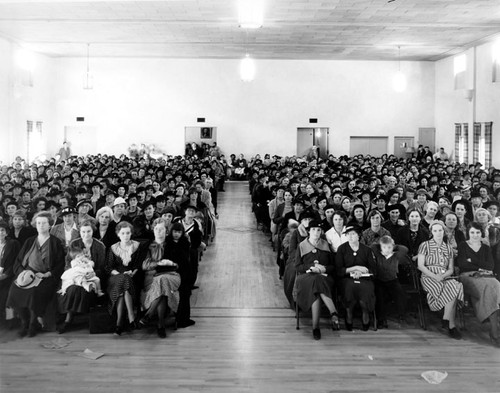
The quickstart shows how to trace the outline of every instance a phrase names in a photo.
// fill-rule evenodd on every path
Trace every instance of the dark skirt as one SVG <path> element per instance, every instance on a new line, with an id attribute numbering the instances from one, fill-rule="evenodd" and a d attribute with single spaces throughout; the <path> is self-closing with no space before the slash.
<path id="1" fill-rule="evenodd" d="M 285 268 L 283 278 L 284 292 L 289 302 L 292 309 L 295 308 L 295 303 L 293 297 L 293 292 L 295 281 L 296 271 L 294 263 L 288 263 Z"/>
<path id="2" fill-rule="evenodd" d="M 97 296 L 94 292 L 87 292 L 82 286 L 73 285 L 68 287 L 64 295 L 59 296 L 59 307 L 61 312 L 64 313 L 70 312 L 77 313 L 83 313 L 85 314 L 89 312 L 91 306 L 95 304 Z"/>
<path id="3" fill-rule="evenodd" d="M 27 308 L 32 311 L 38 316 L 40 317 L 44 316 L 47 307 L 56 294 L 58 283 L 53 277 L 49 277 L 43 279 L 38 286 L 27 289 L 21 289 L 14 283 L 11 285 L 7 301 L 7 307 L 11 307 L 17 309 Z"/>
<path id="4" fill-rule="evenodd" d="M 136 298 L 134 280 L 130 275 L 124 274 L 117 274 L 119 275 L 114 275 L 109 278 L 107 290 L 110 301 L 109 308 L 109 313 L 112 314 L 116 303 L 119 297 L 123 296 L 125 292 L 129 293 L 135 302 Z"/>
<path id="5" fill-rule="evenodd" d="M 332 292 L 334 284 L 334 281 L 331 277 L 320 274 L 306 274 L 308 273 L 297 276 L 296 280 L 297 292 L 296 301 L 300 309 L 305 312 L 309 311 L 312 305 L 321 293 L 333 300 L 332 296 Z"/>
<path id="6" fill-rule="evenodd" d="M 373 311 L 375 307 L 375 299 L 374 284 L 372 280 L 366 279 L 355 280 L 350 278 L 345 278 L 342 280 L 343 294 L 345 306 L 349 308 L 353 306 L 357 303 L 362 302 L 367 306 L 368 311 Z"/>

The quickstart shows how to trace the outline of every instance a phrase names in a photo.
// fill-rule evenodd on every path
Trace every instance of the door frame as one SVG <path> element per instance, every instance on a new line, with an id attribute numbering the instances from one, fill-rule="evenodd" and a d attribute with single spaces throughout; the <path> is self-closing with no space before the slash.
<path id="1" fill-rule="evenodd" d="M 414 142 L 412 142 L 412 146 L 415 150 L 415 136 L 394 136 L 394 150 L 393 154 L 396 155 L 396 140 L 399 138 L 410 139 Z M 411 153 L 405 153 L 408 155 Z"/>
<path id="2" fill-rule="evenodd" d="M 330 127 L 318 126 L 313 127 L 309 126 L 305 127 L 297 127 L 296 130 L 296 147 L 295 151 L 298 156 L 298 135 L 300 131 L 298 130 L 312 130 L 313 136 L 312 144 L 311 147 L 316 144 L 316 133 L 317 129 L 327 130 L 326 131 L 326 152 L 325 156 L 326 158 L 329 154 L 329 137 Z"/>

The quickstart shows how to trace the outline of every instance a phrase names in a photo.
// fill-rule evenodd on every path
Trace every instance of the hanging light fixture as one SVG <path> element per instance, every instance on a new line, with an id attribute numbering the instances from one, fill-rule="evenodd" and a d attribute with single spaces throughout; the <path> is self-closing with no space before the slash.
<path id="1" fill-rule="evenodd" d="M 247 29 L 256 29 L 262 27 L 263 23 L 263 0 L 239 0 L 238 8 L 239 16 L 239 27 Z"/>
<path id="2" fill-rule="evenodd" d="M 250 82 L 254 80 L 255 76 L 256 69 L 254 60 L 248 55 L 250 54 L 246 54 L 246 55 L 242 60 L 240 66 L 240 77 L 242 81 L 246 82 Z"/>
<path id="3" fill-rule="evenodd" d="M 407 82 L 405 74 L 401 72 L 400 48 L 400 46 L 398 46 L 398 47 L 398 71 L 394 77 L 393 80 L 393 89 L 397 92 L 401 92 L 405 91 L 407 86 Z"/>
<path id="4" fill-rule="evenodd" d="M 86 73 L 84 77 L 84 80 L 83 89 L 88 90 L 92 90 L 93 88 L 93 77 L 91 73 L 90 72 L 89 59 L 90 61 L 90 44 L 87 44 L 87 66 Z"/>

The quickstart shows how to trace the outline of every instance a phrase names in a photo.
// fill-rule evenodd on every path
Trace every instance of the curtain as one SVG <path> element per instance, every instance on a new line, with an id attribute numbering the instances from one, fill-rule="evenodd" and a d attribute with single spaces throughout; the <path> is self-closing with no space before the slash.
<path id="1" fill-rule="evenodd" d="M 481 123 L 476 122 L 474 123 L 473 138 L 473 164 L 475 164 L 480 161 L 479 160 L 479 149 L 481 134 Z M 480 163 L 483 164 L 485 163 Z"/>
<path id="2" fill-rule="evenodd" d="M 468 123 L 463 123 L 462 135 L 463 145 L 463 162 L 467 163 L 468 165 L 469 161 L 469 146 L 468 127 Z"/>
<path id="3" fill-rule="evenodd" d="M 486 168 L 490 168 L 492 160 L 492 122 L 487 122 L 489 123 L 484 123 L 485 127 L 485 145 L 484 143 L 485 149 L 485 166 Z"/>
<path id="4" fill-rule="evenodd" d="M 462 130 L 460 129 L 462 128 L 460 123 L 455 123 L 455 160 L 456 162 L 460 162 L 460 142 Z"/>

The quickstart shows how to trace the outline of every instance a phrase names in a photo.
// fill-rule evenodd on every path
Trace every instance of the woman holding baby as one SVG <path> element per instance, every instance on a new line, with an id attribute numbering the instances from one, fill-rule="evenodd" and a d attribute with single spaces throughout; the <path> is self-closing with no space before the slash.
<path id="1" fill-rule="evenodd" d="M 105 272 L 106 254 L 106 249 L 103 243 L 93 237 L 95 227 L 91 221 L 87 220 L 81 223 L 79 231 L 80 237 L 70 243 L 66 257 L 66 270 L 62 277 L 62 285 L 59 302 L 61 311 L 66 314 L 65 320 L 57 329 L 60 334 L 64 333 L 71 323 L 75 313 L 88 313 L 91 305 L 95 303 L 97 296 L 103 294 L 100 288 L 105 288 L 105 283 L 106 276 Z M 71 275 L 71 272 L 77 269 L 76 265 L 82 265 L 83 259 L 87 260 L 86 265 L 92 265 L 87 268 L 88 272 L 82 277 L 75 274 Z M 67 283 L 67 280 L 72 280 L 72 283 Z"/>

